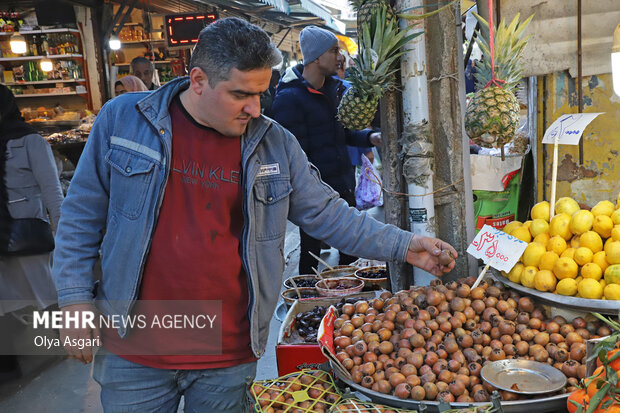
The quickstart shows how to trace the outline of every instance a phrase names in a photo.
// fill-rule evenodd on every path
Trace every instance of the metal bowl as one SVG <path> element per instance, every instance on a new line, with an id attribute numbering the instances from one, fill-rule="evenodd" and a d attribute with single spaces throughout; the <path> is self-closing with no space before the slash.
<path id="1" fill-rule="evenodd" d="M 319 281 L 316 285 L 316 289 L 322 296 L 329 297 L 335 297 L 344 296 L 360 292 L 364 286 L 364 281 L 353 277 L 338 277 L 336 278 L 329 278 Z"/>
<path id="2" fill-rule="evenodd" d="M 504 413 L 521 413 L 531 411 L 538 413 L 549 412 L 557 413 L 563 411 L 566 407 L 567 399 L 570 393 L 566 393 L 537 398 L 529 398 L 521 400 L 509 401 L 502 401 L 501 406 Z M 376 392 L 352 381 L 342 375 L 334 365 L 333 360 L 329 361 L 335 376 L 343 382 L 349 388 L 367 397 L 374 402 L 380 403 L 391 406 L 404 409 L 416 410 L 420 408 L 420 402 L 410 399 L 400 399 L 395 396 Z M 450 403 L 452 409 L 461 408 L 467 408 L 488 406 L 490 402 L 479 403 L 479 402 L 468 403 L 462 402 Z M 427 413 L 438 413 L 444 409 L 439 407 L 440 402 L 424 400 Z"/>
<path id="3" fill-rule="evenodd" d="M 488 271 L 494 279 L 523 294 L 535 297 L 537 299 L 552 305 L 562 308 L 568 308 L 573 310 L 591 312 L 597 312 L 603 314 L 616 315 L 620 306 L 620 300 L 610 300 L 590 299 L 567 296 L 540 291 L 526 287 L 522 285 L 514 283 L 501 275 L 496 270 Z"/>
<path id="4" fill-rule="evenodd" d="M 500 389 L 515 393 L 529 395 L 541 394 L 555 392 L 562 389 L 566 385 L 567 379 L 565 375 L 559 370 L 547 364 L 529 360 L 515 359 L 509 360 L 501 360 L 489 363 L 484 366 L 481 371 L 481 377 L 492 385 Z"/>

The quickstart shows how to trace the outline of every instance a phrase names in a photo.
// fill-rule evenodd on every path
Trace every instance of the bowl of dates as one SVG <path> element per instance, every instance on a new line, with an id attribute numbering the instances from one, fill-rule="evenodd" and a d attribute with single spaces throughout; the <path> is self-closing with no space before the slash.
<path id="1" fill-rule="evenodd" d="M 298 299 L 306 299 L 317 298 L 321 296 L 318 292 L 316 288 L 306 287 L 298 288 L 301 295 L 301 297 L 298 296 L 297 290 L 293 288 L 284 290 L 281 295 L 287 305 L 290 306 Z"/>
<path id="2" fill-rule="evenodd" d="M 367 286 L 372 287 L 380 287 L 387 288 L 389 283 L 388 278 L 387 268 L 384 266 L 373 266 L 371 267 L 366 267 L 358 269 L 355 273 L 354 276 L 359 279 L 364 281 Z"/>
<path id="3" fill-rule="evenodd" d="M 292 276 L 286 279 L 283 283 L 285 289 L 290 289 L 295 287 L 291 281 L 292 280 L 298 288 L 307 287 L 314 288 L 316 283 L 321 279 L 316 275 L 309 274 L 305 275 L 300 275 Z"/>
<path id="4" fill-rule="evenodd" d="M 338 277 L 336 278 L 330 278 L 319 281 L 316 285 L 316 289 L 322 296 L 331 297 L 342 296 L 360 292 L 364 286 L 364 281 L 361 280 L 354 277 Z"/>
<path id="5" fill-rule="evenodd" d="M 340 266 L 335 266 L 330 269 L 327 268 L 320 272 L 323 278 L 342 277 L 353 277 L 354 273 L 359 268 L 354 266 L 348 265 L 338 265 Z"/>

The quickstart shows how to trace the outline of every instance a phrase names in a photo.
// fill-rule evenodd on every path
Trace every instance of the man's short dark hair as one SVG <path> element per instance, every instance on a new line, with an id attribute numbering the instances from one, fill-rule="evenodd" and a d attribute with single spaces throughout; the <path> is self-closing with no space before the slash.
<path id="1" fill-rule="evenodd" d="M 132 71 L 136 64 L 138 64 L 143 63 L 148 65 L 152 71 L 153 69 L 154 71 L 154 67 L 152 62 L 144 57 L 140 56 L 133 58 L 130 64 L 132 69 Z"/>
<path id="2" fill-rule="evenodd" d="M 199 40 L 194 48 L 190 63 L 190 70 L 195 67 L 202 69 L 206 74 L 210 85 L 213 89 L 221 80 L 228 80 L 232 68 L 242 71 L 248 71 L 258 69 L 272 68 L 280 63 L 282 59 L 281 54 L 271 41 L 267 33 L 259 27 L 238 18 L 231 17 L 219 20 L 204 28 L 199 35 Z"/>

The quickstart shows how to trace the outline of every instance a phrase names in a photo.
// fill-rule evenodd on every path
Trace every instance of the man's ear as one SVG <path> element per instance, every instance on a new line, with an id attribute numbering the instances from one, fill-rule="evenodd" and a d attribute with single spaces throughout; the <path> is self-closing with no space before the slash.
<path id="1" fill-rule="evenodd" d="M 197 67 L 193 67 L 189 73 L 190 81 L 190 88 L 195 93 L 199 95 L 201 94 L 204 87 L 208 82 L 207 74 L 201 69 Z"/>

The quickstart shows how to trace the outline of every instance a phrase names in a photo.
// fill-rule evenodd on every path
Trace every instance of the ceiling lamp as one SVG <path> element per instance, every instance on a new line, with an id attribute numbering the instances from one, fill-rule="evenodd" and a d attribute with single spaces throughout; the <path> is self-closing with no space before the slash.
<path id="1" fill-rule="evenodd" d="M 611 56 L 613 88 L 616 95 L 620 96 L 620 24 L 618 24 L 614 32 L 613 41 L 612 51 Z"/>
<path id="2" fill-rule="evenodd" d="M 109 46 L 111 50 L 119 50 L 121 47 L 121 42 L 117 36 L 115 35 L 111 35 L 109 41 Z"/>
<path id="3" fill-rule="evenodd" d="M 10 37 L 10 43 L 11 51 L 16 54 L 25 54 L 27 51 L 27 46 L 25 38 L 21 34 L 18 33 L 14 34 Z"/>
<path id="4" fill-rule="evenodd" d="M 51 60 L 47 59 L 44 59 L 40 61 L 40 67 L 43 72 L 48 72 L 53 70 L 53 64 Z"/>

